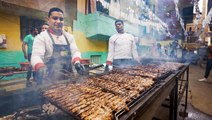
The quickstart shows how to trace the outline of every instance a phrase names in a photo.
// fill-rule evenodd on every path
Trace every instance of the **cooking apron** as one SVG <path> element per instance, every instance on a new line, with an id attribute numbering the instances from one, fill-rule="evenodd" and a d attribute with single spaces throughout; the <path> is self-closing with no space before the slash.
<path id="1" fill-rule="evenodd" d="M 63 71 L 74 72 L 72 71 L 71 58 L 72 60 L 71 53 L 70 44 L 66 36 L 64 34 L 65 39 L 67 43 L 67 45 L 65 45 L 55 44 L 54 40 L 52 36 L 49 32 L 50 31 L 47 31 L 52 41 L 53 45 L 53 53 L 50 59 L 46 64 L 48 69 L 48 79 L 51 80 L 61 80 L 65 79 L 64 73 L 66 73 Z"/>

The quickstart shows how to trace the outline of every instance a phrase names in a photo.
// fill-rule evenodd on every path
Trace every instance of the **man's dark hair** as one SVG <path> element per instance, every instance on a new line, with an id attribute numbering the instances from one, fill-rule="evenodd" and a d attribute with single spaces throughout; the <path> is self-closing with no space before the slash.
<path id="1" fill-rule="evenodd" d="M 38 28 L 36 27 L 30 27 L 29 29 L 30 33 L 32 33 Z"/>
<path id="2" fill-rule="evenodd" d="M 48 17 L 50 17 L 51 13 L 57 11 L 55 12 L 59 12 L 63 13 L 63 11 L 59 8 L 53 7 L 55 8 L 52 8 L 49 10 Z"/>
<path id="3" fill-rule="evenodd" d="M 121 19 L 115 21 L 115 25 L 117 22 L 122 22 L 120 23 L 124 24 L 123 20 L 119 20 Z"/>
<path id="4" fill-rule="evenodd" d="M 43 26 L 44 25 L 48 25 L 49 27 L 48 23 L 45 22 L 41 25 Z"/>

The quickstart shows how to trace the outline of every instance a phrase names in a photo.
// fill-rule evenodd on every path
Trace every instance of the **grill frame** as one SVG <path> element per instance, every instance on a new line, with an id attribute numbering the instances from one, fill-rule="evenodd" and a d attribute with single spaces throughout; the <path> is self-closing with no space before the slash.
<path id="1" fill-rule="evenodd" d="M 151 104 L 150 97 L 154 103 L 154 101 L 156 98 L 157 97 L 156 93 L 160 92 L 162 88 L 163 90 L 168 83 L 170 83 L 169 84 L 171 87 L 172 88 L 168 91 L 173 91 L 171 90 L 175 89 L 176 82 L 180 76 L 186 72 L 188 72 L 189 68 L 189 64 L 185 64 L 183 67 L 178 70 L 173 72 L 169 75 L 168 74 L 168 78 L 164 79 L 165 78 L 158 78 L 158 83 L 156 84 L 150 89 L 144 93 L 139 96 L 132 104 L 129 104 L 130 110 L 130 111 L 121 110 L 115 113 L 115 118 L 113 119 L 120 120 L 131 119 L 135 118 L 136 119 L 141 118 L 145 118 L 142 116 L 145 116 L 148 112 L 149 107 Z M 39 86 L 35 88 L 37 89 L 31 88 L 30 87 L 30 91 L 35 91 L 43 89 L 41 90 L 47 89 L 52 85 L 45 85 L 43 86 Z M 76 120 L 80 120 L 80 118 L 73 114 L 69 114 L 71 115 L 72 118 L 73 116 Z M 68 112 L 62 109 L 58 105 L 54 104 L 55 105 L 66 113 Z M 71 82 L 66 80 L 64 83 L 67 84 L 65 83 Z M 144 115 L 139 115 L 136 113 L 142 114 Z M 133 111 L 133 109 L 136 109 L 138 110 Z M 186 79 L 188 82 L 188 77 Z M 141 109 L 137 109 L 138 108 L 143 108 Z M 184 89 L 187 90 L 187 88 Z M 169 94 L 171 92 L 167 93 Z M 149 115 L 147 116 L 152 116 L 150 115 Z M 188 83 L 187 86 L 188 88 Z M 54 102 L 53 100 L 52 103 Z M 63 83 L 62 81 L 61 83 Z M 56 82 L 55 84 L 57 84 Z M 50 101 L 49 99 L 48 101 Z M 70 113 L 69 111 L 68 113 Z M 29 92 L 29 89 L 28 90 Z M 21 92 L 20 93 L 21 95 Z M 187 96 L 186 97 L 187 99 Z"/>
<path id="2" fill-rule="evenodd" d="M 145 105 L 149 105 L 150 100 L 150 98 L 152 102 L 153 101 L 157 98 L 157 94 L 161 92 L 161 91 L 168 90 L 164 88 L 167 86 L 170 87 L 167 95 L 174 89 L 175 89 L 177 77 L 179 75 L 179 71 L 180 73 L 183 67 L 184 69 L 186 65 L 182 66 L 182 67 L 175 71 L 173 71 L 166 73 L 160 77 L 155 80 L 158 81 L 154 83 L 153 87 L 150 88 L 144 92 L 138 97 L 134 100 L 126 104 L 130 109 L 131 110 L 127 111 L 124 109 L 123 109 L 119 111 L 114 114 L 114 119 L 119 120 L 131 119 L 132 118 L 137 117 L 137 114 L 134 114 L 139 112 L 137 111 L 141 111 L 138 113 L 145 113 L 145 110 L 148 109 L 148 106 Z M 49 99 L 50 102 L 61 109 L 62 110 L 78 120 L 80 120 L 80 119 L 77 115 L 70 112 L 66 110 L 62 107 L 57 104 L 56 102 Z M 97 76 L 101 76 L 105 74 L 99 74 L 101 75 L 95 75 Z M 144 108 L 145 109 L 140 109 L 140 108 Z M 146 99 L 147 98 L 149 99 Z M 134 110 L 135 109 L 137 110 Z"/>
<path id="3" fill-rule="evenodd" d="M 170 104 L 172 104 L 169 109 L 169 119 L 173 120 L 177 120 L 177 110 L 179 103 L 182 98 L 181 98 L 185 91 L 186 94 L 185 99 L 185 104 L 184 111 L 182 112 L 186 112 L 187 106 L 188 90 L 189 70 L 189 64 L 185 64 L 177 70 L 173 72 L 172 73 L 170 76 L 161 82 L 159 86 L 155 89 L 153 91 L 149 92 L 152 95 L 142 97 L 136 102 L 139 103 L 135 105 L 130 111 L 124 113 L 118 114 L 120 113 L 115 114 L 115 120 L 127 120 L 134 119 L 139 120 L 152 119 L 152 118 L 154 114 L 153 114 L 162 103 L 165 99 L 166 97 L 170 95 Z M 181 81 L 179 78 L 184 75 L 185 74 L 187 75 L 185 79 L 182 80 L 185 82 L 186 82 L 182 93 L 180 94 L 178 94 L 178 82 Z M 160 102 L 158 104 L 156 100 L 159 98 L 160 98 Z M 155 110 L 149 110 L 150 108 Z M 157 107 L 153 105 L 158 105 Z M 167 93 L 162 93 L 162 92 L 166 92 Z M 161 93 L 159 96 L 158 93 Z M 164 96 L 163 97 L 163 98 L 160 97 Z"/>
<path id="4" fill-rule="evenodd" d="M 149 106 L 152 102 L 152 101 L 156 100 L 157 96 L 157 94 L 161 92 L 163 90 L 160 88 L 165 88 L 166 86 L 171 85 L 171 89 L 174 88 L 175 78 L 176 74 L 172 74 L 171 77 L 172 78 L 169 78 L 170 76 L 165 80 L 164 79 L 163 83 L 159 84 L 158 85 L 155 90 L 150 91 L 148 95 L 144 96 L 137 100 L 135 104 L 130 110 L 130 111 L 127 112 L 123 114 L 116 114 L 116 120 L 123 120 L 138 118 L 138 114 L 136 113 L 139 113 L 139 115 L 146 113 L 145 112 L 149 107 Z M 157 106 L 156 108 L 158 108 Z"/>

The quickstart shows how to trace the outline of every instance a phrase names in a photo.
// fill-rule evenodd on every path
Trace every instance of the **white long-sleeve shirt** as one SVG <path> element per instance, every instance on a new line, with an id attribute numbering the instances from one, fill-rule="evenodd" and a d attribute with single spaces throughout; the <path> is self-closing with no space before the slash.
<path id="1" fill-rule="evenodd" d="M 118 33 L 110 37 L 109 42 L 108 54 L 107 61 L 109 61 L 113 62 L 114 59 L 137 59 L 138 57 L 137 47 L 136 46 L 134 37 L 131 34 L 125 33 L 122 34 Z"/>
<path id="2" fill-rule="evenodd" d="M 34 68 L 37 63 L 44 63 L 44 64 L 49 61 L 53 53 L 53 43 L 47 31 L 43 31 L 45 32 L 42 32 L 38 35 L 35 38 L 33 45 L 33 47 L 31 59 L 31 63 L 33 67 Z M 65 39 L 64 35 L 66 36 L 70 44 L 71 52 L 72 56 L 72 60 L 77 57 L 81 58 L 81 54 L 79 50 L 76 45 L 74 37 L 70 34 L 64 31 L 63 35 L 62 35 L 58 37 L 55 35 L 50 33 L 52 36 L 54 40 L 55 44 L 67 45 L 67 43 Z M 71 63 L 71 60 L 70 61 Z"/>

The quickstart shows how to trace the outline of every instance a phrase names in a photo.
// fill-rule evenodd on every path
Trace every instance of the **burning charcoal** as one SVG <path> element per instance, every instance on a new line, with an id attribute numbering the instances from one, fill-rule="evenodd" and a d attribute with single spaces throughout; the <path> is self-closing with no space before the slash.
<path id="1" fill-rule="evenodd" d="M 0 120 L 14 120 L 16 118 L 17 112 L 13 113 L 15 114 L 8 115 L 1 118 L 0 116 Z"/>
<path id="2" fill-rule="evenodd" d="M 25 116 L 19 116 L 18 115 L 17 120 L 25 120 Z"/>
<path id="3" fill-rule="evenodd" d="M 57 107 L 53 105 L 50 103 L 42 105 L 43 112 L 47 113 L 49 115 L 53 114 L 57 111 Z"/>
<path id="4" fill-rule="evenodd" d="M 36 116 L 32 115 L 26 115 L 24 119 L 26 120 L 40 120 L 40 118 Z M 23 120 L 23 119 L 19 119 L 22 120 Z"/>

